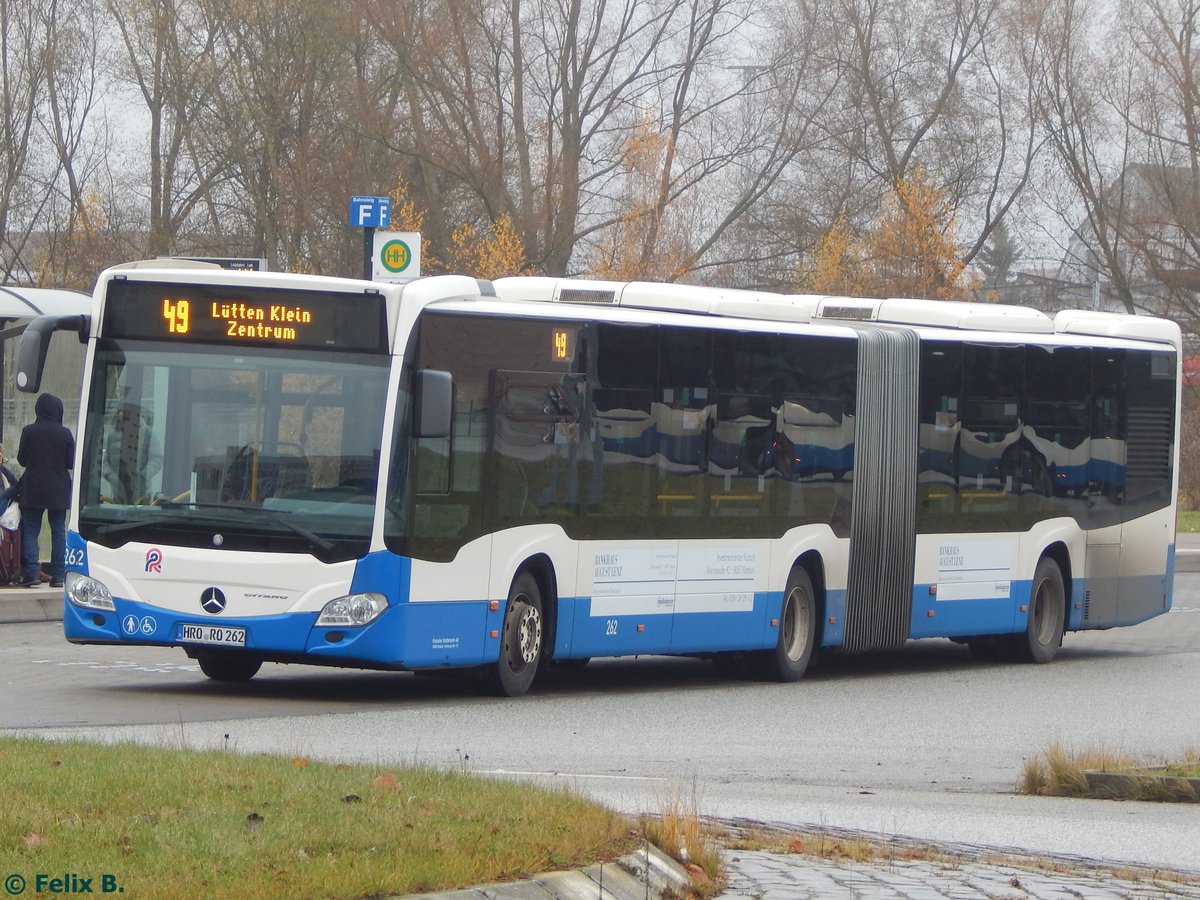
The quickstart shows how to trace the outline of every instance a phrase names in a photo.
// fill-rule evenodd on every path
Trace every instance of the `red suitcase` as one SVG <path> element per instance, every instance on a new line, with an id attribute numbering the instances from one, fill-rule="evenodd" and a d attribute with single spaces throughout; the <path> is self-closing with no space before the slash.
<path id="1" fill-rule="evenodd" d="M 21 553 L 21 538 L 20 531 L 0 528 L 0 584 L 9 584 L 20 580 L 22 572 Z"/>

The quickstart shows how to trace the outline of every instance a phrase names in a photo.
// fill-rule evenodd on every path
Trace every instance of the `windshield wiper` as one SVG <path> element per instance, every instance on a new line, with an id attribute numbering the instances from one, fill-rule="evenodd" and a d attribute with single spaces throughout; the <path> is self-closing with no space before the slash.
<path id="1" fill-rule="evenodd" d="M 284 517 L 260 507 L 242 504 L 181 501 L 170 500 L 161 502 L 158 508 L 171 509 L 181 509 L 192 508 L 218 510 L 234 509 L 244 512 L 251 513 L 280 526 L 305 539 L 310 547 L 325 553 L 330 553 L 336 549 L 335 543 Z M 135 527 L 134 523 L 123 523 L 106 527 L 108 533 L 128 527 Z M 138 525 L 151 523 L 141 522 Z"/>

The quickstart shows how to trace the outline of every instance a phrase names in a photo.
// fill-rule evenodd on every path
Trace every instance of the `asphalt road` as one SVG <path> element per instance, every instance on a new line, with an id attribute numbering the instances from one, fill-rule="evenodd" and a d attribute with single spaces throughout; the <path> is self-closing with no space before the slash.
<path id="1" fill-rule="evenodd" d="M 630 812 L 660 809 L 674 793 L 706 814 L 797 824 L 822 824 L 930 839 L 1003 846 L 1200 870 L 1200 810 L 1196 806 L 1067 801 L 1017 796 L 1012 792 L 1026 759 L 1057 742 L 1076 749 L 1103 747 L 1154 758 L 1200 747 L 1200 574 L 1179 575 L 1173 612 L 1133 628 L 1069 635 L 1057 661 L 1048 666 L 982 665 L 949 641 L 914 641 L 897 653 L 825 660 L 806 681 L 791 685 L 723 681 L 702 661 L 662 659 L 595 661 L 582 671 L 555 671 L 529 696 L 515 701 L 480 697 L 462 680 L 268 665 L 250 685 L 231 687 L 207 681 L 181 651 L 71 646 L 61 639 L 58 624 L 6 625 L 0 655 L 0 727 L 50 734 L 129 739 L 392 765 L 413 762 L 570 784 Z"/>

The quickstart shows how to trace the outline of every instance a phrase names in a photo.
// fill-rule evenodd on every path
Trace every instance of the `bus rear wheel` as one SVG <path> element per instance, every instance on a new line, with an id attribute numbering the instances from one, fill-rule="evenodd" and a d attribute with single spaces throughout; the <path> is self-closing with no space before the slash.
<path id="1" fill-rule="evenodd" d="M 544 628 L 543 602 L 537 580 L 526 571 L 516 578 L 510 590 L 502 632 L 499 658 L 495 666 L 489 671 L 486 684 L 490 692 L 501 696 L 520 697 L 530 689 L 536 675 L 543 650 Z"/>
<path id="2" fill-rule="evenodd" d="M 1049 557 L 1044 557 L 1039 562 L 1035 572 L 1030 595 L 1027 626 L 1025 633 L 1012 636 L 1010 647 L 1015 657 L 1023 661 L 1038 663 L 1048 663 L 1055 657 L 1062 641 L 1065 625 L 1066 597 L 1062 573 L 1057 563 Z"/>
<path id="3" fill-rule="evenodd" d="M 813 654 L 816 635 L 817 608 L 815 594 L 810 577 L 806 570 L 798 567 L 790 574 L 785 590 L 779 621 L 779 636 L 775 649 L 764 654 L 762 661 L 765 665 L 764 675 L 772 681 L 791 682 L 801 679 L 807 671 Z"/>
<path id="4" fill-rule="evenodd" d="M 247 682 L 261 669 L 262 660 L 254 657 L 212 653 L 199 653 L 196 658 L 201 671 L 210 679 L 226 682 Z"/>

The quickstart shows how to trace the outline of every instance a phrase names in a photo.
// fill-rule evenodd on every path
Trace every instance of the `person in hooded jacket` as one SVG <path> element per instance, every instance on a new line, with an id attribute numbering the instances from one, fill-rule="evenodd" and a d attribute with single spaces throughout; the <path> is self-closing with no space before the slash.
<path id="1" fill-rule="evenodd" d="M 39 542 L 43 513 L 48 518 L 52 538 L 50 587 L 62 587 L 65 575 L 66 515 L 71 495 L 71 472 L 74 460 L 75 442 L 71 431 L 63 425 L 64 408 L 61 399 L 51 393 L 42 393 L 35 403 L 36 420 L 23 428 L 16 461 L 24 467 L 20 491 L 22 554 L 22 579 L 17 583 L 24 586 L 40 585 Z"/>

